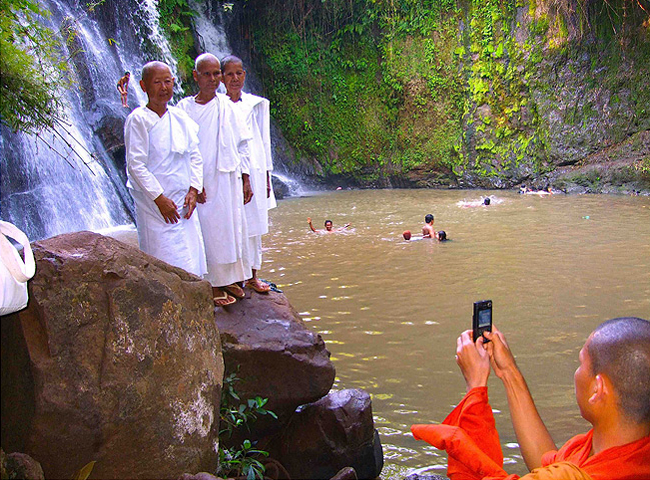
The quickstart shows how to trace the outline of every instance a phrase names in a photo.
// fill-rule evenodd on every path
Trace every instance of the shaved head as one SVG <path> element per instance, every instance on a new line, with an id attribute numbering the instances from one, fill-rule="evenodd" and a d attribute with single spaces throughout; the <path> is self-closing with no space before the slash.
<path id="1" fill-rule="evenodd" d="M 168 70 L 171 76 L 171 71 L 170 67 L 166 64 L 162 62 L 158 61 L 153 61 L 144 65 L 142 72 L 142 81 L 146 83 L 156 71 L 160 69 L 164 69 Z"/>
<path id="2" fill-rule="evenodd" d="M 641 318 L 631 317 L 611 319 L 603 323 L 594 330 L 586 344 L 587 351 L 592 363 L 592 375 L 605 374 L 610 380 L 618 396 L 620 412 L 636 424 L 650 423 L 650 322 Z"/>
<path id="3" fill-rule="evenodd" d="M 219 59 L 218 61 L 217 57 L 212 54 L 208 53 L 204 53 L 200 55 L 195 59 L 195 63 L 194 70 L 198 72 L 200 69 L 202 64 L 207 61 L 214 62 L 215 60 L 218 65 L 219 63 Z"/>
<path id="4" fill-rule="evenodd" d="M 229 55 L 222 59 L 221 64 L 223 70 L 225 71 L 227 66 L 231 64 L 240 65 L 241 65 L 243 69 L 243 62 L 240 58 L 233 55 Z"/>

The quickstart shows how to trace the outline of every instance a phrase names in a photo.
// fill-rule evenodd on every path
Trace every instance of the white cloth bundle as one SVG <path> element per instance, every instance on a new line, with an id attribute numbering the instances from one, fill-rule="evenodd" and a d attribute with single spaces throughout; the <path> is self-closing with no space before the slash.
<path id="1" fill-rule="evenodd" d="M 35 262 L 32 250 L 27 236 L 19 229 L 9 222 L 0 221 L 0 315 L 6 315 L 20 310 L 26 307 L 28 299 L 27 281 L 32 278 L 35 272 Z M 17 250 L 7 238 L 7 236 L 12 238 L 23 246 L 25 261 L 23 262 Z"/>

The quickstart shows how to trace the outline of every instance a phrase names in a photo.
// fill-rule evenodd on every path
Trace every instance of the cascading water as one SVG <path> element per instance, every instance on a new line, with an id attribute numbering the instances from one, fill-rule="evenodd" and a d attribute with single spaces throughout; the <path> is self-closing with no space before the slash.
<path id="1" fill-rule="evenodd" d="M 116 87 L 117 80 L 128 70 L 136 72 L 150 59 L 164 59 L 175 71 L 176 63 L 164 38 L 159 32 L 155 0 L 135 1 L 107 0 L 91 12 L 81 3 L 74 0 L 52 0 L 45 5 L 52 15 L 45 21 L 54 34 L 60 36 L 63 55 L 71 59 L 70 77 L 73 83 L 65 92 L 65 114 L 69 123 L 60 128 L 61 138 L 49 133 L 42 134 L 40 140 L 34 136 L 14 133 L 2 126 L 0 144 L 0 201 L 2 218 L 15 224 L 35 240 L 66 232 L 87 229 L 96 230 L 132 222 L 132 200 L 125 187 L 122 139 L 122 124 L 130 110 L 122 107 Z M 147 100 L 133 77 L 129 90 L 131 108 Z"/>
<path id="2" fill-rule="evenodd" d="M 232 46 L 225 29 L 226 15 L 233 15 L 233 11 L 226 13 L 222 2 L 193 0 L 189 3 L 198 14 L 194 20 L 195 30 L 199 47 L 202 52 L 208 52 L 221 59 L 228 55 L 233 54 L 244 57 L 242 53 L 236 52 Z M 277 128 L 273 128 L 271 133 L 274 153 L 274 189 L 278 198 L 286 196 L 298 196 L 303 193 L 301 182 L 287 172 L 283 165 L 282 158 L 279 158 L 278 152 L 287 149 L 284 139 Z M 262 86 L 252 69 L 247 65 L 247 73 L 244 91 L 255 94 L 261 94 Z M 225 93 L 225 88 L 222 83 L 218 91 Z M 282 148 L 277 148 L 278 144 L 282 144 Z"/>
<path id="3" fill-rule="evenodd" d="M 169 64 L 176 77 L 176 61 L 165 38 L 160 31 L 157 0 L 105 0 L 93 9 L 80 0 L 47 0 L 44 5 L 52 14 L 46 21 L 49 28 L 60 38 L 64 56 L 70 59 L 70 77 L 74 84 L 65 91 L 65 113 L 69 124 L 62 133 L 63 140 L 47 132 L 41 138 L 12 132 L 4 126 L 0 127 L 0 217 L 15 224 L 35 240 L 67 232 L 90 229 L 95 230 L 133 223 L 133 202 L 126 188 L 122 124 L 130 110 L 146 102 L 146 97 L 138 85 L 141 67 L 150 60 L 162 60 Z M 192 6 L 199 14 L 195 19 L 197 38 L 202 48 L 220 57 L 232 52 L 223 25 L 223 7 L 217 2 L 194 2 Z M 129 88 L 129 109 L 122 107 L 115 84 L 125 71 L 133 71 Z M 289 187 L 289 194 L 296 192 L 296 183 Z"/>

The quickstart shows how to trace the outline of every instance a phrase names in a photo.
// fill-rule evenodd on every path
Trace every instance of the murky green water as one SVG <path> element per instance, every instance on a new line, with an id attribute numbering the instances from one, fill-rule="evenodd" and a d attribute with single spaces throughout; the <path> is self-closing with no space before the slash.
<path id="1" fill-rule="evenodd" d="M 411 437 L 410 424 L 441 421 L 464 395 L 464 383 L 454 360 L 456 337 L 470 325 L 474 300 L 493 299 L 495 323 L 505 332 L 550 431 L 558 445 L 587 427 L 574 402 L 573 377 L 579 350 L 592 328 L 606 319 L 626 315 L 650 318 L 650 199 L 646 197 L 578 196 L 527 197 L 507 192 L 415 190 L 370 190 L 366 191 L 340 191 L 282 201 L 272 213 L 272 232 L 265 237 L 265 263 L 259 276 L 277 283 L 308 325 L 324 337 L 337 370 L 336 388 L 362 388 L 372 395 L 375 424 L 381 434 L 386 464 L 382 477 L 396 479 L 413 471 L 432 466 L 433 472 L 444 473 L 447 455 Z M 510 422 L 503 388 L 497 378 L 490 376 L 490 396 L 501 435 L 508 472 L 526 473 Z M 426 240 L 405 243 L 400 235 L 406 229 L 419 233 L 426 213 L 434 213 L 436 229 L 445 229 L 451 241 L 442 243 Z M 310 233 L 306 221 L 309 215 L 319 229 L 327 217 L 337 226 L 352 222 L 353 230 L 339 234 L 321 235 Z M 479 200 L 487 194 L 494 195 L 490 207 L 463 208 L 458 202 Z"/>

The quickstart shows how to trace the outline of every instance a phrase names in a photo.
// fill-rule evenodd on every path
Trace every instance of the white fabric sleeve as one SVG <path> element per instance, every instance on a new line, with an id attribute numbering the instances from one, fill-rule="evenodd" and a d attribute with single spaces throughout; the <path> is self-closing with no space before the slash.
<path id="1" fill-rule="evenodd" d="M 242 139 L 238 145 L 238 152 L 240 156 L 241 160 L 241 166 L 243 174 L 250 174 L 251 169 L 250 146 L 250 140 L 246 139 Z"/>
<path id="2" fill-rule="evenodd" d="M 239 141 L 237 145 L 237 150 L 241 160 L 242 174 L 250 174 L 251 168 L 251 162 L 250 143 L 253 137 L 251 132 L 242 114 L 237 113 L 235 109 L 231 107 L 234 123 L 234 127 L 239 135 Z"/>
<path id="3" fill-rule="evenodd" d="M 264 151 L 266 159 L 266 171 L 273 171 L 273 165 L 271 144 L 270 125 L 270 103 L 266 98 L 262 103 L 262 124 L 261 128 L 262 134 L 262 138 L 264 147 Z"/>
<path id="4" fill-rule="evenodd" d="M 127 118 L 125 125 L 125 140 L 127 172 L 131 181 L 153 201 L 164 192 L 163 188 L 155 177 L 147 167 L 149 143 L 149 134 L 145 124 L 142 118 L 136 115 L 132 115 Z"/>
<path id="5" fill-rule="evenodd" d="M 196 188 L 199 194 L 203 189 L 203 160 L 197 143 L 190 152 L 190 186 Z"/>
<path id="6" fill-rule="evenodd" d="M 203 189 L 203 159 L 199 147 L 200 140 L 198 135 L 200 127 L 195 121 L 191 119 L 187 113 L 181 108 L 183 114 L 186 127 L 188 131 L 188 153 L 190 156 L 190 187 L 193 187 L 197 189 L 198 193 L 201 193 Z"/>

